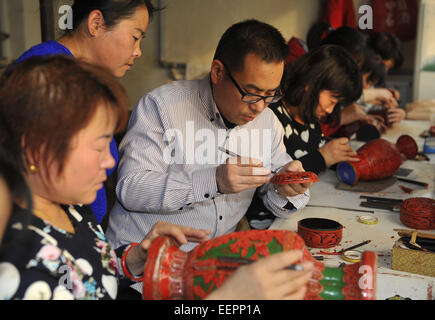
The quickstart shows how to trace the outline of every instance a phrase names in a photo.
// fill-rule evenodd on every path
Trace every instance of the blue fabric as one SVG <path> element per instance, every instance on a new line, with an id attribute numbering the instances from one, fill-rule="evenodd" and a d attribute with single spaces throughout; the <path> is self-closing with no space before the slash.
<path id="1" fill-rule="evenodd" d="M 34 46 L 21 55 L 16 61 L 16 63 L 20 62 L 28 58 L 35 56 L 40 56 L 51 55 L 62 54 L 70 56 L 74 56 L 73 55 L 66 47 L 55 41 L 51 40 L 50 40 Z"/>
<path id="2" fill-rule="evenodd" d="M 66 47 L 55 41 L 51 40 L 34 46 L 24 53 L 17 59 L 15 63 L 17 63 L 31 57 L 36 56 L 52 55 L 61 54 L 67 55 L 73 57 L 73 54 Z M 107 200 L 106 193 L 104 185 L 103 188 L 98 191 L 97 194 L 96 200 L 90 205 L 99 223 L 101 222 L 107 212 Z M 107 176 L 110 176 L 115 170 L 116 166 L 118 162 L 118 151 L 116 142 L 113 138 L 110 144 L 110 151 L 112 155 L 115 160 L 115 166 L 111 169 L 107 170 Z"/>

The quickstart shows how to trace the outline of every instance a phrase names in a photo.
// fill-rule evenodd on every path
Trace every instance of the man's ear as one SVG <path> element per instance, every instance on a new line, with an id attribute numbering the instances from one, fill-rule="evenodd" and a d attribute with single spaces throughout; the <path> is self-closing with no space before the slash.
<path id="1" fill-rule="evenodd" d="M 213 61 L 211 67 L 211 80 L 213 84 L 216 84 L 223 80 L 226 71 L 224 66 L 222 62 L 220 60 L 216 59 L 214 60 Z"/>
<path id="2" fill-rule="evenodd" d="M 94 10 L 89 14 L 87 22 L 87 28 L 89 35 L 93 37 L 97 36 L 100 31 L 104 30 L 105 25 L 104 20 L 103 13 L 99 10 Z"/>

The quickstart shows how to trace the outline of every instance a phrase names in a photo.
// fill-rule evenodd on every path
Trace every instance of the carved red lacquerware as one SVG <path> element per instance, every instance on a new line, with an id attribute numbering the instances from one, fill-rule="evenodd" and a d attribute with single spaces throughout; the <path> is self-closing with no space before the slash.
<path id="1" fill-rule="evenodd" d="M 337 176 L 339 180 L 347 184 L 352 185 L 356 184 L 360 180 L 364 181 L 373 180 L 380 180 L 392 176 L 399 168 L 402 163 L 402 153 L 404 158 L 411 159 L 415 158 L 418 151 L 418 147 L 415 141 L 411 136 L 403 135 L 398 138 L 396 145 L 384 139 L 375 139 L 365 144 L 357 150 L 356 157 L 361 160 L 357 162 L 342 162 L 337 165 Z"/>
<path id="2" fill-rule="evenodd" d="M 278 173 L 274 175 L 271 179 L 271 183 L 276 184 L 294 184 L 298 183 L 317 182 L 319 181 L 318 177 L 315 173 L 311 172 L 287 172 L 285 173 Z"/>
<path id="3" fill-rule="evenodd" d="M 342 238 L 342 232 L 343 226 L 339 223 L 333 220 L 320 218 L 309 218 L 298 221 L 298 233 L 304 240 L 307 246 L 315 248 L 330 248 L 338 245 Z"/>
<path id="4" fill-rule="evenodd" d="M 281 230 L 250 230 L 248 231 L 236 232 L 201 243 L 192 252 L 183 252 L 169 237 L 159 237 L 154 240 L 149 251 L 144 271 L 143 294 L 143 299 L 202 299 L 216 289 L 220 287 L 239 265 L 236 261 L 240 259 L 248 259 L 254 261 L 262 257 L 286 250 L 303 250 L 303 259 L 297 263 L 310 260 L 314 265 L 314 269 L 312 277 L 308 284 L 305 299 L 375 299 L 376 254 L 372 252 L 364 252 L 362 262 L 368 262 L 374 276 L 369 281 L 371 294 L 366 293 L 367 289 L 358 287 L 362 274 L 360 269 L 361 263 L 353 268 L 329 268 L 312 257 L 303 240 L 299 235 L 291 231 Z M 369 262 L 364 257 L 372 257 Z"/>
<path id="5" fill-rule="evenodd" d="M 405 155 L 407 159 L 414 159 L 416 156 L 418 152 L 418 146 L 415 141 L 411 136 L 407 135 L 401 135 L 398 139 L 396 143 L 396 146 L 400 153 Z"/>
<path id="6" fill-rule="evenodd" d="M 403 224 L 411 228 L 425 230 L 430 230 L 435 229 L 435 200 L 433 199 L 421 197 L 415 198 L 409 198 L 403 201 L 400 207 L 400 219 Z"/>

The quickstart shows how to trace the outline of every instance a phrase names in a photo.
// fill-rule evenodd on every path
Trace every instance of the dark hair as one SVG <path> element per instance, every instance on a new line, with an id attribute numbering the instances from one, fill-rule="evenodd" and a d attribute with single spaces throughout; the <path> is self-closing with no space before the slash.
<path id="1" fill-rule="evenodd" d="M 331 44 L 340 46 L 346 49 L 352 56 L 355 60 L 360 68 L 364 60 L 364 51 L 366 47 L 366 38 L 362 33 L 355 29 L 345 26 L 335 29 L 330 27 L 329 23 L 321 22 L 312 26 L 309 31 L 307 37 L 307 45 L 310 50 L 317 48 L 322 45 Z"/>
<path id="2" fill-rule="evenodd" d="M 404 59 L 402 51 L 401 41 L 395 35 L 385 32 L 377 32 L 375 33 L 371 33 L 368 38 L 367 45 L 371 48 L 382 57 L 383 60 L 393 60 L 393 69 L 399 68 L 403 63 Z"/>
<path id="3" fill-rule="evenodd" d="M 365 58 L 361 68 L 362 75 L 369 73 L 367 80 L 373 82 L 376 87 L 385 87 L 386 76 L 387 74 L 386 68 L 382 61 L 381 57 L 371 49 L 367 48 L 365 51 Z"/>
<path id="4" fill-rule="evenodd" d="M 59 166 L 59 175 L 62 171 L 64 163 L 70 149 L 70 142 L 73 136 L 87 125 L 102 103 L 109 110 L 113 113 L 117 120 L 117 133 L 125 127 L 128 116 L 128 103 L 125 91 L 119 83 L 106 69 L 78 60 L 66 56 L 58 55 L 55 56 L 32 57 L 14 65 L 12 70 L 2 80 L 0 87 L 0 117 L 1 121 L 0 134 L 0 142 L 21 172 L 27 172 L 26 153 L 32 155 L 47 167 L 56 162 Z"/>
<path id="5" fill-rule="evenodd" d="M 32 198 L 30 190 L 23 176 L 13 161 L 12 163 L 12 158 L 9 153 L 5 149 L 1 143 L 0 146 L 0 178 L 3 178 L 5 180 L 7 188 L 9 189 L 13 202 L 23 204 L 25 204 L 26 208 L 31 210 L 32 206 Z"/>
<path id="6" fill-rule="evenodd" d="M 244 60 L 247 54 L 253 53 L 266 62 L 276 62 L 285 61 L 288 54 L 288 48 L 285 40 L 280 32 L 274 27 L 268 24 L 252 19 L 234 24 L 224 32 L 219 42 L 215 53 L 214 58 L 222 61 L 234 72 L 240 71 L 244 65 Z"/>
<path id="7" fill-rule="evenodd" d="M 152 18 L 154 11 L 160 10 L 153 6 L 151 0 L 75 0 L 72 7 L 73 13 L 73 30 L 77 30 L 81 23 L 88 18 L 89 14 L 94 10 L 100 10 L 103 14 L 105 26 L 110 28 L 118 24 L 121 20 L 126 19 L 132 16 L 137 8 L 141 6 L 146 6 L 150 19 Z"/>
<path id="8" fill-rule="evenodd" d="M 335 94 L 339 101 L 335 107 L 333 112 L 327 120 L 327 122 L 337 121 L 340 113 L 341 105 L 346 106 L 357 100 L 361 96 L 362 90 L 362 78 L 358 67 L 352 57 L 346 50 L 339 46 L 333 45 L 324 45 L 302 56 L 286 67 L 283 83 L 284 101 L 290 105 L 296 107 L 300 107 L 299 115 L 305 123 L 311 123 L 317 120 L 315 115 L 316 109 L 319 103 L 319 95 L 322 90 L 327 90 Z"/>

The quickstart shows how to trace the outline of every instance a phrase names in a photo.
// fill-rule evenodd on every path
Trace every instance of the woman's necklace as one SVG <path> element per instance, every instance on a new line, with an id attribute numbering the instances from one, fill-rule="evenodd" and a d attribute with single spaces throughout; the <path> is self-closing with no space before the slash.
<path id="1" fill-rule="evenodd" d="M 67 214 L 63 209 L 59 207 L 60 208 L 56 209 L 59 214 L 55 215 L 50 215 L 40 210 L 34 209 L 33 210 L 34 215 L 48 222 L 54 226 L 64 230 L 70 233 L 75 233 L 75 230 Z"/>

